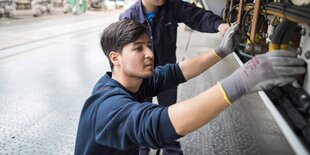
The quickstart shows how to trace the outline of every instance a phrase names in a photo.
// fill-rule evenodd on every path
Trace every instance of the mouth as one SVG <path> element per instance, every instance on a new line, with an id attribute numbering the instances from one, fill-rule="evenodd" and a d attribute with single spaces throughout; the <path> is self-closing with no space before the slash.
<path id="1" fill-rule="evenodd" d="M 145 65 L 145 67 L 152 67 L 153 69 L 153 63 Z"/>

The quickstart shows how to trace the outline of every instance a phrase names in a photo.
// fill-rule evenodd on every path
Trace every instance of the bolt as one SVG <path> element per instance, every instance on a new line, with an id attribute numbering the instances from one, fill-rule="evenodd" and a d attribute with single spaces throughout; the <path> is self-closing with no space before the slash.
<path id="1" fill-rule="evenodd" d="M 298 47 L 297 50 L 297 54 L 299 55 L 303 54 L 301 53 L 303 52 L 301 47 Z"/>
<path id="2" fill-rule="evenodd" d="M 305 36 L 306 34 L 306 29 L 304 28 L 302 28 L 301 32 L 300 32 L 302 36 Z"/>
<path id="3" fill-rule="evenodd" d="M 310 57 L 310 51 L 306 51 L 304 55 L 306 59 L 309 59 Z"/>
<path id="4" fill-rule="evenodd" d="M 307 95 L 303 94 L 299 97 L 302 99 L 306 99 Z"/>

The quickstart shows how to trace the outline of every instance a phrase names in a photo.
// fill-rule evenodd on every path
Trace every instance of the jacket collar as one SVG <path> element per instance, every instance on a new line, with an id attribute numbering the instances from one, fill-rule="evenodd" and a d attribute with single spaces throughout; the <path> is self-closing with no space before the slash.
<path id="1" fill-rule="evenodd" d="M 156 14 L 154 15 L 160 17 L 165 15 L 166 10 L 167 6 L 171 5 L 168 3 L 171 3 L 170 0 L 166 0 L 165 4 L 162 6 L 161 6 L 157 9 L 156 9 L 154 13 Z M 140 23 L 148 22 L 147 21 L 147 20 L 144 14 L 142 3 L 142 0 L 138 0 L 138 9 L 139 19 L 138 19 Z"/>
<path id="2" fill-rule="evenodd" d="M 142 0 L 138 0 L 137 4 L 138 2 L 138 7 L 139 21 L 141 23 L 147 22 L 146 18 L 144 14 L 142 3 Z"/>

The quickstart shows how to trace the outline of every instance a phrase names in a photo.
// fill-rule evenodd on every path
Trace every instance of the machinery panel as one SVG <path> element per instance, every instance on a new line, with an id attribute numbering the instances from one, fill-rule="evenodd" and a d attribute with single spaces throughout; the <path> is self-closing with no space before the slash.
<path id="1" fill-rule="evenodd" d="M 293 148 L 296 152 L 296 154 L 301 153 L 296 150 L 305 149 L 300 152 L 307 152 L 308 155 L 310 151 L 310 70 L 308 66 L 310 62 L 310 0 L 223 0 L 221 8 L 211 7 L 211 11 L 219 12 L 223 19 L 229 24 L 236 22 L 240 23 L 240 29 L 239 31 L 242 35 L 242 40 L 238 48 L 234 50 L 238 57 L 243 63 L 257 55 L 276 50 L 288 50 L 296 52 L 299 59 L 305 59 L 307 71 L 305 75 L 296 77 L 297 80 L 293 83 L 282 87 L 275 87 L 270 90 L 264 92 L 262 96 L 268 98 L 275 110 L 273 113 L 282 118 L 275 120 L 280 120 L 287 125 L 281 125 L 283 132 L 286 132 L 286 137 L 293 137 L 290 143 Z M 216 5 L 212 0 L 200 0 L 204 7 Z"/>

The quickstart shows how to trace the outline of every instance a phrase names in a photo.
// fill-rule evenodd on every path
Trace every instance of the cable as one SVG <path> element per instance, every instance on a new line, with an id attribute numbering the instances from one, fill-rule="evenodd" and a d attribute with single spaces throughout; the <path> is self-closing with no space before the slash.
<path id="1" fill-rule="evenodd" d="M 287 19 L 298 23 L 303 23 L 310 24 L 310 15 L 309 17 L 310 11 L 310 3 L 309 5 L 299 6 L 298 7 L 293 5 L 286 5 L 279 3 L 270 3 L 264 5 L 265 9 L 262 11 L 266 11 L 266 13 L 271 13 L 273 14 Z"/>
<path id="2" fill-rule="evenodd" d="M 226 9 L 230 6 L 226 6 L 222 9 L 221 13 L 221 17 L 224 19 L 225 18 L 223 14 L 224 10 L 225 12 L 225 16 L 226 14 Z"/>
<path id="3" fill-rule="evenodd" d="M 282 39 L 281 38 L 280 49 L 284 49 L 283 50 L 288 48 L 289 41 L 294 33 L 296 29 L 297 25 L 298 24 L 290 21 L 288 21 L 287 26 L 288 24 L 287 28 L 288 27 Z"/>
<path id="4" fill-rule="evenodd" d="M 236 10 L 235 9 L 240 5 L 239 4 L 235 5 L 232 9 L 232 11 L 231 9 L 227 17 L 228 21 L 227 21 L 230 27 L 231 24 L 230 24 L 232 20 L 231 14 L 232 15 Z M 238 12 L 237 11 L 237 13 L 238 13 Z"/>
<path id="5" fill-rule="evenodd" d="M 243 34 L 247 37 L 248 41 L 249 39 L 251 43 L 253 43 L 252 40 L 251 40 L 249 35 L 247 34 L 248 30 L 246 28 L 246 24 L 245 26 L 246 20 L 246 18 L 251 11 L 255 9 L 253 8 L 252 8 L 248 10 L 244 13 L 241 23 L 242 23 L 242 26 L 241 27 Z"/>

